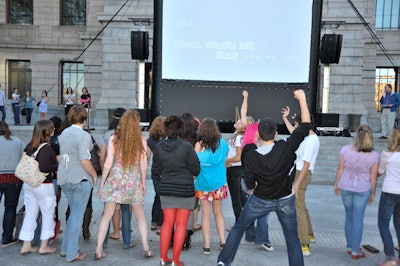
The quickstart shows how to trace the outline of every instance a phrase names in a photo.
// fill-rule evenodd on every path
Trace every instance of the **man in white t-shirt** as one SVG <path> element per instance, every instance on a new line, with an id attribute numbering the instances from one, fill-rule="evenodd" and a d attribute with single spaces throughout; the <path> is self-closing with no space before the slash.
<path id="1" fill-rule="evenodd" d="M 319 138 L 311 128 L 309 134 L 300 145 L 296 152 L 297 158 L 295 162 L 296 169 L 296 173 L 293 185 L 293 189 L 296 196 L 296 201 L 295 199 L 297 220 L 299 238 L 302 248 L 303 256 L 310 256 L 309 242 L 315 242 L 315 240 L 311 220 L 305 201 L 305 196 L 307 188 L 311 181 L 312 175 L 314 168 L 320 145 Z M 286 107 L 282 117 L 290 133 L 301 123 L 301 117 L 299 116 L 294 117 L 294 126 L 288 121 L 287 116 L 289 115 L 290 109 Z M 313 120 L 312 119 L 312 128 L 314 128 Z"/>

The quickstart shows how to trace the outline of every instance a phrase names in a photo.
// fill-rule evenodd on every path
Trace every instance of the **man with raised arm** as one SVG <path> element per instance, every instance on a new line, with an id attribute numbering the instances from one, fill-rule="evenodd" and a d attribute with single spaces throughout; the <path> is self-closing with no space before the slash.
<path id="1" fill-rule="evenodd" d="M 302 122 L 293 132 L 291 136 L 284 140 L 275 141 L 277 134 L 277 123 L 270 118 L 265 118 L 261 120 L 258 126 L 258 131 L 261 141 L 261 146 L 254 150 L 250 151 L 246 154 L 244 170 L 247 187 L 254 190 L 253 195 L 250 196 L 239 218 L 229 234 L 225 245 L 218 257 L 218 266 L 230 266 L 234 259 L 242 237 L 247 228 L 258 218 L 271 212 L 275 211 L 282 226 L 286 242 L 289 262 L 289 265 L 298 266 L 304 265 L 300 242 L 298 237 L 296 216 L 295 199 L 289 174 L 296 158 L 295 152 L 304 138 L 308 135 L 311 121 L 304 90 L 295 90 L 294 97 L 298 100 L 300 107 Z"/>

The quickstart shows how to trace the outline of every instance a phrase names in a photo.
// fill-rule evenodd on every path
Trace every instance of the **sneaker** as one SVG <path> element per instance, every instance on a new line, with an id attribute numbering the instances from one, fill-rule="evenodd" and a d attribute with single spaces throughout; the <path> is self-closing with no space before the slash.
<path id="1" fill-rule="evenodd" d="M 223 250 L 223 249 L 225 245 L 225 243 L 222 244 L 221 242 L 219 245 L 219 250 Z"/>
<path id="2" fill-rule="evenodd" d="M 210 255 L 211 253 L 211 252 L 210 248 L 207 248 L 203 247 L 203 254 L 206 255 Z"/>
<path id="3" fill-rule="evenodd" d="M 314 243 L 316 242 L 316 240 L 314 236 L 310 235 L 309 237 L 308 235 L 309 242 Z"/>
<path id="4" fill-rule="evenodd" d="M 12 239 L 11 241 L 4 243 L 2 243 L 2 247 L 7 247 L 15 244 L 18 243 L 19 240 L 17 239 Z"/>
<path id="5" fill-rule="evenodd" d="M 217 266 L 223 266 L 226 265 L 222 262 L 219 262 L 218 261 Z"/>
<path id="6" fill-rule="evenodd" d="M 267 251 L 274 251 L 274 249 L 270 244 L 266 244 L 264 243 L 260 245 L 261 247 Z"/>
<path id="7" fill-rule="evenodd" d="M 310 249 L 308 244 L 303 244 L 302 246 L 302 250 L 303 256 L 309 256 L 310 254 Z"/>

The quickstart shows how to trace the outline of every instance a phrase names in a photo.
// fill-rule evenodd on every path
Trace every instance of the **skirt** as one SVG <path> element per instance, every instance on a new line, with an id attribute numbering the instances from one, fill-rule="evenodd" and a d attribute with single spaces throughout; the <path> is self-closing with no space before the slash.
<path id="1" fill-rule="evenodd" d="M 227 185 L 224 185 L 216 190 L 209 192 L 200 191 L 196 190 L 195 195 L 195 197 L 201 200 L 210 200 L 208 201 L 220 200 L 224 199 L 228 197 L 228 189 Z"/>

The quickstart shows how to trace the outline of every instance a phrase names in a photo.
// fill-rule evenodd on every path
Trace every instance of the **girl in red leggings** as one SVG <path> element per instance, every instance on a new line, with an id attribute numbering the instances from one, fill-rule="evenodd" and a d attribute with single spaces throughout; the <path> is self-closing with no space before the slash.
<path id="1" fill-rule="evenodd" d="M 177 116 L 172 115 L 166 118 L 165 123 L 166 138 L 160 142 L 155 148 L 153 152 L 153 156 L 152 173 L 161 176 L 160 191 L 161 206 L 162 206 L 164 218 L 161 230 L 160 239 L 160 265 L 164 265 L 171 264 L 180 266 L 185 264 L 179 260 L 185 238 L 187 223 L 191 210 L 194 205 L 194 177 L 198 175 L 200 171 L 200 165 L 199 160 L 191 144 L 179 138 L 179 134 L 183 126 L 183 121 Z M 172 261 L 168 256 L 168 249 L 171 241 L 172 233 L 174 226 L 173 248 Z"/>

